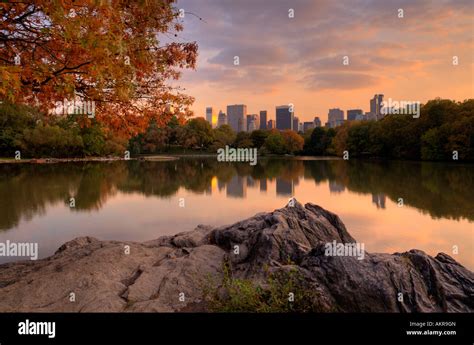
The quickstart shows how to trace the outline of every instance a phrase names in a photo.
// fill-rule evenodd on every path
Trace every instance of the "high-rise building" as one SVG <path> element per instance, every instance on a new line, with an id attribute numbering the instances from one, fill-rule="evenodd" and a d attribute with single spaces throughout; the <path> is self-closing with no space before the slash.
<path id="1" fill-rule="evenodd" d="M 376 120 L 376 114 L 371 112 L 366 112 L 364 116 L 365 119 L 368 120 Z"/>
<path id="2" fill-rule="evenodd" d="M 227 124 L 227 117 L 225 113 L 224 113 L 220 110 L 219 112 L 217 124 L 217 127 L 221 127 L 222 125 Z"/>
<path id="3" fill-rule="evenodd" d="M 276 109 L 276 128 L 280 130 L 293 129 L 293 120 L 294 114 L 291 110 L 292 110 L 290 106 L 286 105 L 282 106 L 277 106 Z"/>
<path id="4" fill-rule="evenodd" d="M 383 94 L 375 94 L 373 98 L 370 101 L 370 112 L 375 115 L 376 120 L 378 120 L 384 117 L 386 115 L 383 115 L 381 110 L 382 108 L 382 104 L 384 96 Z"/>
<path id="5" fill-rule="evenodd" d="M 292 128 L 295 132 L 298 132 L 299 130 L 299 119 L 298 117 L 294 117 L 293 119 L 293 123 Z"/>
<path id="6" fill-rule="evenodd" d="M 252 116 L 251 114 L 247 114 L 246 117 L 246 130 L 248 133 L 250 124 L 252 121 Z"/>
<path id="7" fill-rule="evenodd" d="M 247 112 L 247 106 L 242 104 L 238 105 L 228 105 L 227 108 L 227 119 L 228 123 L 235 132 L 247 131 L 246 130 L 246 120 L 245 116 Z"/>
<path id="8" fill-rule="evenodd" d="M 344 120 L 344 111 L 338 108 L 333 108 L 335 109 L 329 109 L 328 116 L 328 121 L 329 125 L 327 125 L 331 128 L 333 128 L 343 124 Z"/>
<path id="9" fill-rule="evenodd" d="M 315 126 L 314 122 L 304 122 L 303 125 L 303 132 L 305 132 L 310 129 L 313 129 Z"/>
<path id="10" fill-rule="evenodd" d="M 347 110 L 347 119 L 348 121 L 361 120 L 363 115 L 363 111 L 360 109 L 350 109 L 352 110 Z"/>
<path id="11" fill-rule="evenodd" d="M 267 112 L 266 110 L 262 110 L 261 112 L 260 110 L 260 125 L 259 129 L 267 129 Z"/>
<path id="12" fill-rule="evenodd" d="M 322 125 L 321 121 L 319 117 L 315 117 L 313 123 L 314 121 L 314 126 L 317 127 L 321 127 Z"/>
<path id="13" fill-rule="evenodd" d="M 259 116 L 256 114 L 249 114 L 251 115 L 247 115 L 246 120 L 247 118 L 247 131 L 250 132 L 259 129 L 260 125 Z"/>
<path id="14" fill-rule="evenodd" d="M 214 114 L 213 113 L 213 108 L 211 107 L 207 107 L 206 110 L 206 120 L 212 127 L 213 125 L 213 118 Z"/>
<path id="15" fill-rule="evenodd" d="M 267 127 L 267 129 L 274 129 L 275 127 L 275 121 L 271 119 L 272 120 L 268 120 Z"/>

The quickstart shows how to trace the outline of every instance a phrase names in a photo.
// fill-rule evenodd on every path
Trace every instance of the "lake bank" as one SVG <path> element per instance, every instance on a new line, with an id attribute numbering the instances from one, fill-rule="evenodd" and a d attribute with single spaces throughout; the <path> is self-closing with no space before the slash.
<path id="1" fill-rule="evenodd" d="M 14 159 L 0 158 L 0 164 L 8 164 L 22 163 L 41 164 L 54 163 L 87 162 L 110 162 L 117 161 L 140 160 L 161 161 L 165 161 L 174 160 L 178 158 L 171 156 L 157 155 L 155 156 L 146 156 L 125 158 L 121 157 L 95 157 L 73 158 L 37 158 L 17 159 L 19 160 Z"/>

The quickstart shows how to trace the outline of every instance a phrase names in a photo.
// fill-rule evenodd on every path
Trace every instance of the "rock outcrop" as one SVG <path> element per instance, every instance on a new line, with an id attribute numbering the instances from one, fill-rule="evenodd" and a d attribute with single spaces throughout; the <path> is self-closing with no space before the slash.
<path id="1" fill-rule="evenodd" d="M 109 241 L 102 241 L 89 237 L 77 238 L 61 246 L 53 256 L 42 260 L 11 263 L 0 266 L 0 312 L 35 312 L 58 311 L 62 312 L 149 311 L 163 312 L 204 310 L 202 284 L 207 279 L 222 279 L 224 262 L 230 262 L 233 276 L 265 283 L 265 272 L 285 269 L 290 266 L 300 272 L 317 295 L 324 309 L 345 312 L 474 312 L 474 274 L 443 252 L 433 258 L 418 250 L 392 254 L 366 253 L 362 259 L 352 256 L 328 256 L 325 252 L 325 243 L 356 243 L 338 216 L 313 204 L 300 205 L 297 201 L 294 206 L 288 206 L 269 213 L 261 213 L 235 224 L 218 228 L 198 226 L 195 230 L 142 243 Z"/>

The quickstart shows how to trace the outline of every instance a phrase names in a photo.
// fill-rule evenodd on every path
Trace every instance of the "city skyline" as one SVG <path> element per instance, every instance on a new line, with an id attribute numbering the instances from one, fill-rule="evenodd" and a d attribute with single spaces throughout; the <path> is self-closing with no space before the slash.
<path id="1" fill-rule="evenodd" d="M 236 131 L 252 131 L 258 129 L 266 129 L 269 121 L 273 120 L 276 125 L 276 129 L 284 130 L 285 129 L 291 129 L 295 131 L 305 131 L 305 123 L 309 130 L 311 128 L 325 126 L 333 128 L 342 125 L 345 121 L 366 120 L 379 120 L 385 116 L 382 112 L 383 104 L 387 107 L 391 105 L 386 100 L 384 104 L 384 94 L 374 94 L 373 98 L 369 99 L 369 111 L 365 112 L 362 108 L 344 110 L 337 107 L 328 109 L 327 121 L 320 123 L 321 116 L 314 116 L 312 121 L 305 121 L 300 119 L 295 112 L 289 110 L 294 108 L 294 104 L 275 106 L 275 117 L 268 117 L 268 109 L 260 110 L 258 115 L 249 113 L 246 104 L 227 105 L 227 111 L 236 107 L 240 108 L 239 117 L 243 119 L 244 125 L 240 127 L 236 124 L 230 123 L 227 114 L 219 110 L 219 118 L 213 115 L 213 107 L 209 106 L 205 108 L 205 120 L 211 124 L 213 128 L 218 127 L 224 124 L 228 124 Z M 220 120 L 222 114 L 223 121 Z M 252 121 L 256 122 L 251 125 Z M 290 118 L 286 119 L 287 115 Z M 312 123 L 311 127 L 308 124 Z M 278 120 L 280 115 L 280 122 Z"/>
<path id="2" fill-rule="evenodd" d="M 200 45 L 196 71 L 184 71 L 179 84 L 185 88 L 185 92 L 196 99 L 192 107 L 196 116 L 203 116 L 203 109 L 210 104 L 224 111 L 226 105 L 245 101 L 250 114 L 271 109 L 276 105 L 294 103 L 295 111 L 301 122 L 310 121 L 318 115 L 324 124 L 327 120 L 327 110 L 331 108 L 371 110 L 365 100 L 382 91 L 387 99 L 424 102 L 439 97 L 461 101 L 472 97 L 472 19 L 473 8 L 468 1 L 450 1 L 435 3 L 424 1 L 361 2 L 357 5 L 348 2 L 312 1 L 255 1 L 236 4 L 228 1 L 203 0 L 198 2 L 179 0 L 177 6 L 194 15 L 187 15 L 182 19 L 185 29 L 182 33 L 182 40 L 194 40 Z M 240 65 L 233 65 L 236 55 Z M 295 16 L 289 18 L 290 8 Z M 279 25 L 267 25 L 276 21 Z M 400 8 L 404 14 L 400 18 Z"/>

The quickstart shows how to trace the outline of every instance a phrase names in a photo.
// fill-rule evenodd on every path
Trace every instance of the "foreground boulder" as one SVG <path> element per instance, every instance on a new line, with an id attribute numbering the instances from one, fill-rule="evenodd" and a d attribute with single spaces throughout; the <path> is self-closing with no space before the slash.
<path id="1" fill-rule="evenodd" d="M 301 205 L 297 203 L 269 213 L 262 213 L 233 225 L 216 228 L 198 226 L 195 230 L 142 243 L 109 241 L 102 241 L 89 237 L 78 238 L 66 243 L 51 257 L 36 261 L 26 261 L 0 265 L 0 312 L 33 312 L 52 311 L 65 312 L 154 311 L 158 312 L 181 311 L 207 311 L 203 298 L 203 288 L 209 281 L 218 282 L 223 279 L 225 263 L 231 268 L 232 276 L 265 284 L 268 273 L 290 268 L 299 272 L 316 296 L 321 310 L 350 312 L 474 312 L 474 274 L 442 252 L 433 258 L 418 250 L 392 254 L 375 254 L 364 252 L 363 258 L 354 256 L 329 256 L 326 243 L 357 244 L 337 215 L 312 204 Z"/>

